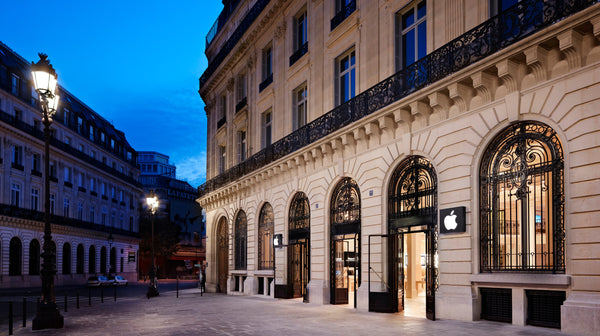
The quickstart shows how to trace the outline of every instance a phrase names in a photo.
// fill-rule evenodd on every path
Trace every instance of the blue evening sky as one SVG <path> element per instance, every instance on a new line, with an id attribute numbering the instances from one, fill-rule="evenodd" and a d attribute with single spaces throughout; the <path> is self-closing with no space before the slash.
<path id="1" fill-rule="evenodd" d="M 206 35 L 223 7 L 221 0 L 108 0 L 102 1 L 68 0 L 43 1 L 1 0 L 0 5 L 2 16 L 0 40 L 27 60 L 38 62 L 37 52 L 45 52 L 58 74 L 59 84 L 65 88 L 124 133 L 132 147 L 139 151 L 155 151 L 166 154 L 177 167 L 178 178 L 187 180 L 194 188 L 204 182 L 206 165 L 206 117 L 203 103 L 198 93 L 198 80 L 208 64 L 204 53 Z"/>

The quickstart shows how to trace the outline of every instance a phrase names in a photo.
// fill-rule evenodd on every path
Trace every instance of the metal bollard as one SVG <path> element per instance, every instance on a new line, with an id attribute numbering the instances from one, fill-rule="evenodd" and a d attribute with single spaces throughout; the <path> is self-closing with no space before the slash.
<path id="1" fill-rule="evenodd" d="M 117 288 L 115 285 L 114 290 L 114 300 L 116 303 L 117 299 Z"/>
<path id="2" fill-rule="evenodd" d="M 76 308 L 79 309 L 80 307 L 80 300 L 79 293 L 80 292 L 76 291 Z"/>
<path id="3" fill-rule="evenodd" d="M 26 304 L 26 299 L 24 296 L 23 301 L 22 318 L 23 318 L 22 323 L 22 327 L 25 328 L 26 326 L 26 319 L 27 315 Z"/>
<path id="4" fill-rule="evenodd" d="M 9 335 L 13 335 L 13 303 L 11 300 L 9 303 L 9 308 L 8 312 L 9 316 Z"/>
<path id="5" fill-rule="evenodd" d="M 103 287 L 100 287 L 101 291 L 101 303 L 104 303 L 104 296 Z"/>
<path id="6" fill-rule="evenodd" d="M 64 312 L 65 312 L 69 311 L 67 309 L 67 294 L 65 294 L 64 297 Z"/>

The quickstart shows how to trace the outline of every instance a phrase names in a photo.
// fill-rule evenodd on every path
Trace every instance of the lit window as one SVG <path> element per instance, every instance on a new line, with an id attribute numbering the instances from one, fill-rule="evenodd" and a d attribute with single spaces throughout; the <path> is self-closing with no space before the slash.
<path id="1" fill-rule="evenodd" d="M 396 41 L 395 48 L 396 68 L 398 71 L 410 65 L 423 57 L 427 55 L 426 36 L 426 2 L 422 1 L 409 6 L 408 10 L 404 10 L 396 15 Z"/>
<path id="2" fill-rule="evenodd" d="M 246 138 L 246 132 L 244 131 L 239 131 L 238 134 L 238 162 L 242 162 L 246 160 L 246 153 L 247 149 Z"/>
<path id="3" fill-rule="evenodd" d="M 269 110 L 263 113 L 262 116 L 262 148 L 264 148 L 271 145 L 272 141 L 272 111 L 270 108 Z"/>
<path id="4" fill-rule="evenodd" d="M 336 90 L 336 105 L 339 105 L 351 99 L 355 96 L 355 86 L 356 78 L 355 72 L 356 65 L 355 63 L 356 59 L 354 48 L 348 51 L 336 59 L 336 71 L 337 75 Z"/>
<path id="5" fill-rule="evenodd" d="M 293 111 L 293 131 L 305 125 L 307 118 L 307 88 L 306 84 L 302 84 L 302 85 L 295 89 L 293 93 L 293 104 L 294 102 Z"/>
<path id="6" fill-rule="evenodd" d="M 20 207 L 20 197 L 21 185 L 16 183 L 12 183 L 11 190 L 11 205 L 15 207 Z"/>

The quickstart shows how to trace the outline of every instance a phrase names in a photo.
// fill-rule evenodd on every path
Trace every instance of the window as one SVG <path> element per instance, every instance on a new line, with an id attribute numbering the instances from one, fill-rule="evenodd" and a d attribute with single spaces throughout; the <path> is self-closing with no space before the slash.
<path id="1" fill-rule="evenodd" d="M 506 10 L 519 2 L 519 0 L 490 0 L 490 16 L 494 16 Z"/>
<path id="2" fill-rule="evenodd" d="M 96 152 L 92 150 L 90 152 L 90 157 L 93 159 L 95 159 L 96 155 Z"/>
<path id="3" fill-rule="evenodd" d="M 105 139 L 105 134 L 104 132 L 100 132 L 100 139 L 101 143 L 103 143 L 104 145 L 106 138 Z"/>
<path id="4" fill-rule="evenodd" d="M 57 177 L 56 168 L 56 162 L 52 160 L 51 162 L 50 160 L 49 167 L 50 172 L 49 176 L 53 178 L 55 178 Z"/>
<path id="5" fill-rule="evenodd" d="M 79 116 L 77 116 L 77 130 L 79 134 L 82 134 L 83 132 L 83 119 Z"/>
<path id="6" fill-rule="evenodd" d="M 270 108 L 269 110 L 263 113 L 262 116 L 262 148 L 264 148 L 271 145 L 272 141 L 272 111 Z"/>
<path id="7" fill-rule="evenodd" d="M 72 181 L 72 168 L 68 167 L 64 167 L 64 182 L 71 183 Z"/>
<path id="8" fill-rule="evenodd" d="M 14 109 L 14 116 L 16 120 L 22 121 L 23 119 L 23 113 L 22 111 L 18 109 Z"/>
<path id="9" fill-rule="evenodd" d="M 17 96 L 19 92 L 20 86 L 20 79 L 18 75 L 12 74 L 11 79 L 11 92 L 12 94 Z"/>
<path id="10" fill-rule="evenodd" d="M 40 251 L 40 244 L 38 240 L 36 239 L 32 239 L 29 246 L 29 275 L 39 275 L 40 273 L 40 264 L 41 266 L 40 259 L 41 261 L 40 256 L 41 256 Z"/>
<path id="11" fill-rule="evenodd" d="M 15 207 L 20 207 L 20 197 L 21 185 L 16 183 L 12 183 L 11 188 L 11 205 Z"/>
<path id="12" fill-rule="evenodd" d="M 235 270 L 242 270 L 246 269 L 247 243 L 247 222 L 245 212 L 242 210 L 240 210 L 237 215 L 235 221 L 235 244 L 234 248 L 235 262 Z"/>
<path id="13" fill-rule="evenodd" d="M 565 272 L 564 201 L 563 186 L 564 182 L 562 145 L 555 131 L 548 126 L 539 122 L 530 121 L 516 123 L 508 127 L 494 138 L 484 153 L 480 169 L 480 238 L 481 245 L 480 268 L 482 272 L 505 271 L 542 271 Z"/>
<path id="14" fill-rule="evenodd" d="M 79 172 L 78 175 L 78 186 L 79 188 L 83 188 L 85 187 L 84 182 L 84 174 L 83 172 Z"/>
<path id="15" fill-rule="evenodd" d="M 293 131 L 305 125 L 307 118 L 307 89 L 306 82 L 294 90 L 293 95 L 293 105 Z"/>
<path id="16" fill-rule="evenodd" d="M 51 193 L 50 196 L 50 210 L 51 214 L 54 214 L 55 212 L 55 198 L 56 198 L 55 194 Z"/>
<path id="17" fill-rule="evenodd" d="M 90 205 L 89 214 L 89 221 L 93 223 L 95 223 L 95 207 L 94 205 Z"/>
<path id="18" fill-rule="evenodd" d="M 307 13 L 305 8 L 299 14 L 294 17 L 293 26 L 294 24 L 293 35 L 293 49 L 294 51 L 289 60 L 289 65 L 291 66 L 299 59 L 308 52 L 307 31 Z"/>
<path id="19" fill-rule="evenodd" d="M 69 243 L 65 243 L 63 246 L 62 265 L 62 274 L 71 274 L 71 247 Z"/>
<path id="20" fill-rule="evenodd" d="M 33 123 L 34 129 L 38 130 L 41 130 L 41 124 L 40 120 L 34 119 L 34 125 Z"/>
<path id="21" fill-rule="evenodd" d="M 31 209 L 35 211 L 38 211 L 39 209 L 39 189 L 36 188 L 32 188 L 31 193 Z"/>
<path id="22" fill-rule="evenodd" d="M 237 101 L 240 102 L 247 97 L 246 88 L 246 75 L 243 73 L 238 76 L 237 85 Z"/>
<path id="23" fill-rule="evenodd" d="M 39 172 L 41 172 L 41 155 L 36 153 L 35 152 L 32 156 L 32 171 Z"/>
<path id="24" fill-rule="evenodd" d="M 238 163 L 242 162 L 246 160 L 246 155 L 247 149 L 246 151 L 247 146 L 246 139 L 246 131 L 238 131 L 238 136 L 237 134 L 238 142 Z"/>
<path id="25" fill-rule="evenodd" d="M 405 10 L 401 13 L 397 14 L 395 19 L 396 31 L 395 55 L 396 69 L 398 71 L 407 67 L 426 55 L 427 51 L 426 40 L 426 1 L 421 1 L 409 6 L 409 10 Z"/>
<path id="26" fill-rule="evenodd" d="M 218 149 L 219 149 L 218 166 L 218 170 L 219 174 L 221 174 L 225 172 L 226 156 L 226 147 L 224 146 L 219 146 Z"/>
<path id="27" fill-rule="evenodd" d="M 84 152 L 84 147 L 81 143 L 78 147 L 78 149 L 80 152 Z"/>
<path id="28" fill-rule="evenodd" d="M 65 108 L 63 111 L 63 120 L 64 124 L 68 126 L 69 125 L 70 117 L 70 112 L 69 110 Z"/>
<path id="29" fill-rule="evenodd" d="M 270 44 L 263 49 L 262 54 L 262 81 L 264 82 L 268 80 L 270 77 L 272 81 L 272 78 L 273 71 L 272 64 L 272 45 Z"/>
<path id="30" fill-rule="evenodd" d="M 119 200 L 120 202 L 124 202 L 124 190 L 119 190 Z"/>
<path id="31" fill-rule="evenodd" d="M 114 210 L 112 211 L 111 212 L 110 225 L 111 227 L 115 227 L 116 221 L 116 214 Z"/>
<path id="32" fill-rule="evenodd" d="M 356 10 L 356 0 L 335 0 L 335 16 L 331 19 L 330 24 L 330 29 L 333 30 Z"/>
<path id="33" fill-rule="evenodd" d="M 219 121 L 223 120 L 223 123 L 226 119 L 226 114 L 227 100 L 225 95 L 221 95 L 219 99 L 219 108 L 218 119 Z"/>
<path id="34" fill-rule="evenodd" d="M 355 51 L 353 48 L 336 59 L 336 72 L 337 76 L 336 87 L 336 105 L 339 105 L 351 99 L 355 96 L 355 66 L 356 68 L 355 59 Z"/>
<path id="35" fill-rule="evenodd" d="M 89 187 L 91 192 L 96 192 L 96 182 L 95 178 L 91 177 L 89 180 Z"/>
<path id="36" fill-rule="evenodd" d="M 20 238 L 14 237 L 10 240 L 9 251 L 9 276 L 21 275 L 22 269 L 22 244 Z"/>
<path id="37" fill-rule="evenodd" d="M 77 215 L 77 219 L 81 220 L 82 222 L 83 218 L 83 203 L 81 202 L 78 203 Z"/>
<path id="38" fill-rule="evenodd" d="M 113 149 L 114 151 L 115 147 L 115 140 L 111 138 L 110 141 L 110 145 L 111 149 Z"/>
<path id="39" fill-rule="evenodd" d="M 13 167 L 22 167 L 23 165 L 23 146 L 13 145 L 12 148 L 12 161 Z"/>
<path id="40" fill-rule="evenodd" d="M 64 198 L 63 211 L 63 216 L 65 217 L 69 217 L 70 209 L 70 199 L 66 197 Z"/>
<path id="41" fill-rule="evenodd" d="M 101 225 L 105 226 L 106 224 L 107 210 L 106 208 L 102 208 L 101 219 Z"/>
<path id="42" fill-rule="evenodd" d="M 95 140 L 94 133 L 94 128 L 91 124 L 89 127 L 89 140 L 93 141 Z"/>
<path id="43" fill-rule="evenodd" d="M 111 199 L 116 199 L 116 188 L 113 186 L 112 185 L 110 189 L 111 193 Z"/>
<path id="44" fill-rule="evenodd" d="M 101 189 L 101 194 L 102 196 L 106 196 L 107 191 L 106 184 L 103 182 L 102 181 L 100 185 Z"/>
<path id="45" fill-rule="evenodd" d="M 129 221 L 129 231 L 133 232 L 133 223 L 134 221 L 133 216 L 130 216 Z"/>
<path id="46" fill-rule="evenodd" d="M 119 216 L 119 227 L 120 229 L 124 229 L 124 215 L 121 213 Z"/>
<path id="47" fill-rule="evenodd" d="M 69 145 L 73 142 L 72 141 L 71 137 L 67 136 L 65 136 L 64 141 L 65 144 Z"/>
<path id="48" fill-rule="evenodd" d="M 258 241 L 258 270 L 273 269 L 273 242 L 274 220 L 274 216 L 272 206 L 267 202 L 262 208 L 259 216 Z"/>

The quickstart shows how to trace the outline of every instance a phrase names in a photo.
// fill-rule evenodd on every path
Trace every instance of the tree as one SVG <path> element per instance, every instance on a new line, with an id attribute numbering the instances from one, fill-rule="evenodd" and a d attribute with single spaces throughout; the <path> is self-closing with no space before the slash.
<path id="1" fill-rule="evenodd" d="M 181 231 L 179 225 L 170 222 L 167 217 L 157 214 L 154 223 L 154 241 L 155 257 L 167 259 L 171 257 L 178 249 L 178 244 L 180 240 L 179 236 Z M 143 215 L 140 219 L 140 232 L 141 236 L 140 246 L 140 250 L 144 255 L 151 256 L 152 243 L 151 239 L 152 233 L 151 229 L 152 221 L 152 216 L 148 214 L 149 215 Z"/>

